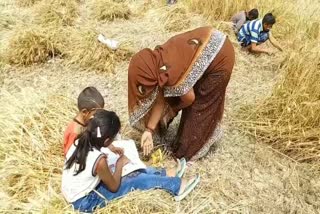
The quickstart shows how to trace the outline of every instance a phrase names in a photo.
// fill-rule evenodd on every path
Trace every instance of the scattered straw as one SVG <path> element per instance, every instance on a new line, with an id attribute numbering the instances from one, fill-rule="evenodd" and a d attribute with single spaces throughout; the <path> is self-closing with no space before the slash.
<path id="1" fill-rule="evenodd" d="M 91 14 L 93 18 L 99 21 L 112 21 L 115 19 L 129 19 L 131 12 L 127 4 L 120 2 L 116 2 L 108 0 L 94 0 L 91 5 Z"/>

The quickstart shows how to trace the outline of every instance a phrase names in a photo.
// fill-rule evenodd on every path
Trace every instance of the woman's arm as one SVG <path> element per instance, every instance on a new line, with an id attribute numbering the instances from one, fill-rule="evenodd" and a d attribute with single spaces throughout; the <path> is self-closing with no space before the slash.
<path id="1" fill-rule="evenodd" d="M 147 124 L 147 128 L 152 129 L 150 130 L 155 130 L 161 118 L 162 114 L 164 110 L 165 104 L 164 97 L 162 92 L 161 90 L 157 97 L 155 103 L 152 108 L 151 111 L 149 119 Z"/>
<path id="2" fill-rule="evenodd" d="M 181 109 L 189 107 L 191 105 L 192 105 L 195 100 L 195 94 L 193 89 L 192 87 L 190 91 L 189 91 L 184 95 L 180 96 L 180 102 L 177 104 L 179 105 L 173 106 L 173 110 L 176 112 L 180 111 Z"/>
<path id="3" fill-rule="evenodd" d="M 108 166 L 107 167 L 107 162 L 106 157 L 101 158 L 98 163 L 95 171 L 97 175 L 101 178 L 102 182 L 106 185 L 109 191 L 113 192 L 117 192 L 118 189 L 121 183 L 121 178 L 122 170 L 123 166 L 127 164 L 129 161 L 127 157 L 123 155 L 118 160 L 116 164 L 116 168 L 114 174 L 112 174 Z"/>

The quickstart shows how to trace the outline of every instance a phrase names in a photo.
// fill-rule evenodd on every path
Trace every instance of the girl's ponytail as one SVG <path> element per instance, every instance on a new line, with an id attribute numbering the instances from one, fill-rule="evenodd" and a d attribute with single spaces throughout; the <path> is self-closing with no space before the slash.
<path id="1" fill-rule="evenodd" d="M 78 143 L 74 152 L 71 157 L 70 157 L 66 163 L 66 169 L 70 169 L 73 164 L 78 164 L 80 168 L 76 169 L 75 175 L 79 174 L 81 172 L 85 169 L 86 165 L 86 159 L 89 151 L 92 150 L 92 147 L 90 143 L 91 135 L 90 130 L 86 129 L 80 136 L 79 134 Z"/>

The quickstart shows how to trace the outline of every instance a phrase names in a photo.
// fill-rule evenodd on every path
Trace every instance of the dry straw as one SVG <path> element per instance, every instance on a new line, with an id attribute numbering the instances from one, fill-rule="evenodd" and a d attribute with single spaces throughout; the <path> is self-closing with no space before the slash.
<path id="1" fill-rule="evenodd" d="M 117 2 L 110 0 L 93 0 L 91 4 L 91 16 L 95 19 L 99 21 L 112 21 L 116 19 L 129 19 L 131 12 L 127 4 L 122 2 Z"/>
<path id="2" fill-rule="evenodd" d="M 60 0 L 51 0 L 47 1 L 42 1 L 35 9 L 35 14 L 36 14 L 34 22 L 38 24 L 46 26 L 59 25 L 67 26 L 74 25 L 76 20 L 79 16 L 79 3 L 75 0 L 70 0 L 66 1 Z"/>

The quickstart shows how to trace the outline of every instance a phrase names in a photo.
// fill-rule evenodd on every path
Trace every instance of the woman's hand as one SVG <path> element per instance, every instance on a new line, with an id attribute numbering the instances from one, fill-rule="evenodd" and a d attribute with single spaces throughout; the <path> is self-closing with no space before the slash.
<path id="1" fill-rule="evenodd" d="M 153 149 L 153 142 L 152 133 L 149 131 L 144 131 L 143 135 L 142 133 L 141 142 L 141 148 L 143 148 L 143 152 L 144 156 L 149 155 Z"/>

